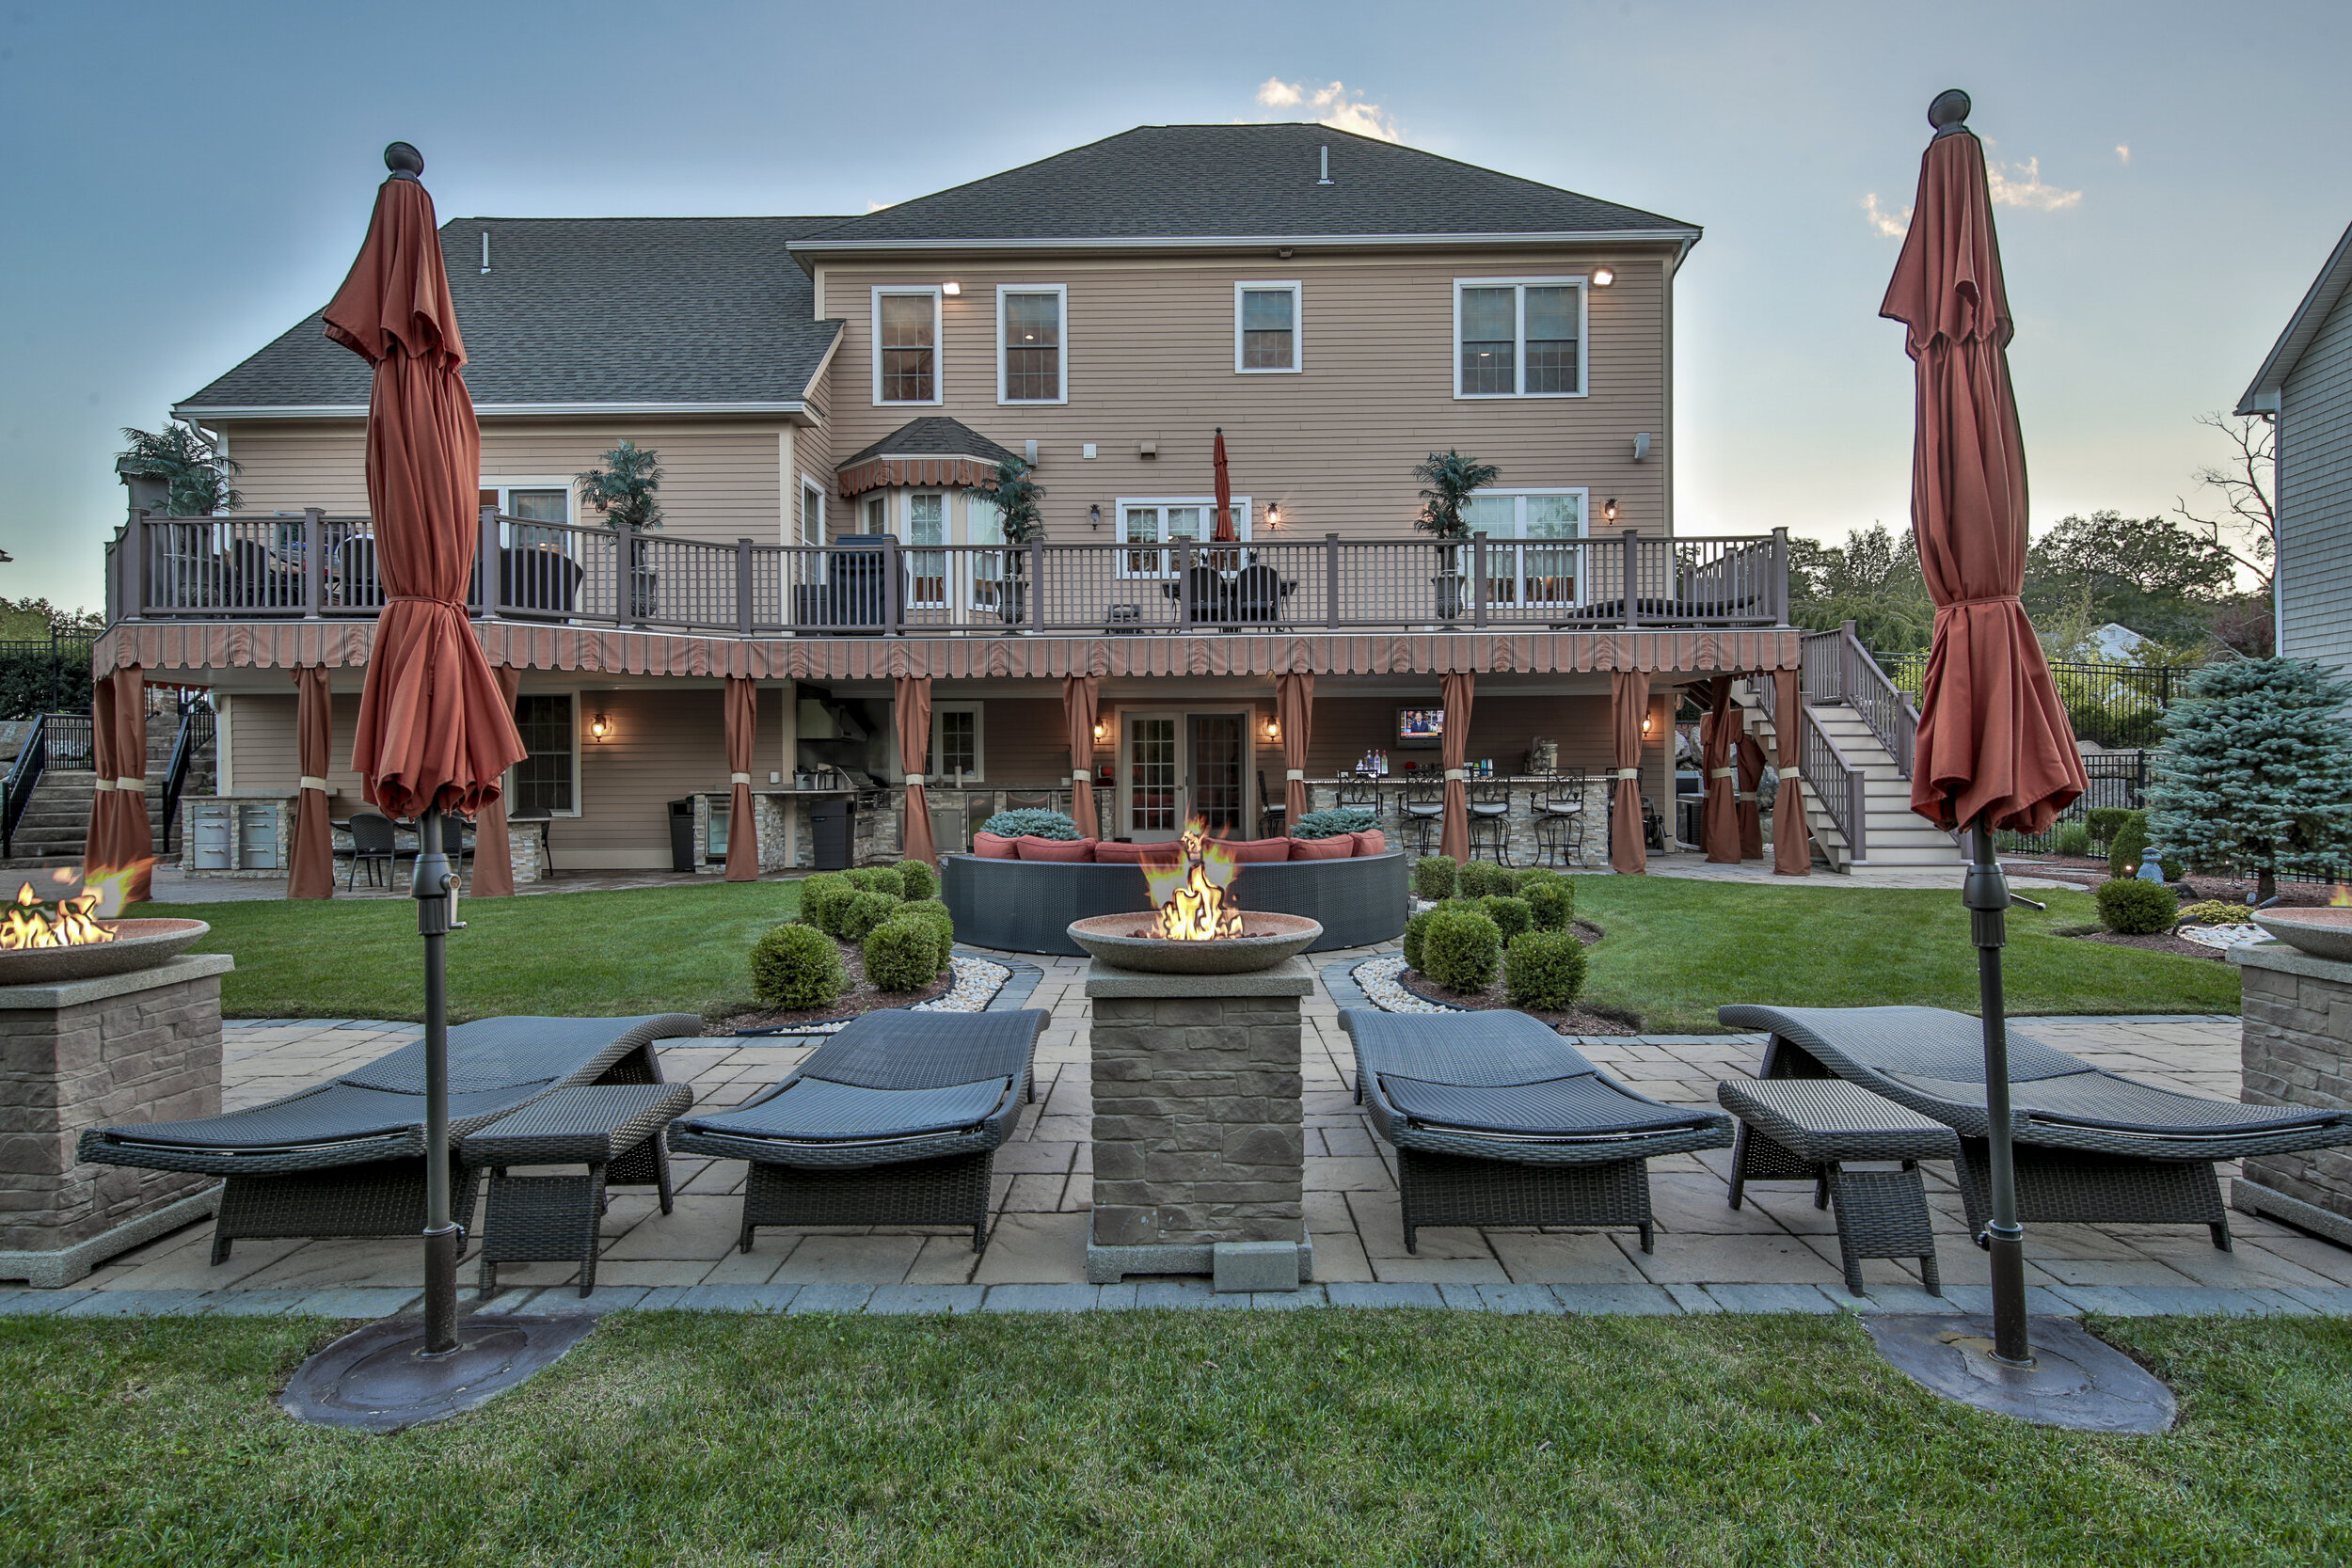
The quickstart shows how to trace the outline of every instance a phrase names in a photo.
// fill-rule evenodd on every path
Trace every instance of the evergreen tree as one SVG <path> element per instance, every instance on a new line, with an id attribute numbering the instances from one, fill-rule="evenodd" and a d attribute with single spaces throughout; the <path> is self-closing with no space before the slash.
<path id="1" fill-rule="evenodd" d="M 2344 717 L 2352 688 L 2307 660 L 2226 660 L 2199 671 L 2166 716 L 2164 750 L 2155 755 L 2148 794 L 2150 832 L 2158 845 L 2200 864 L 2233 863 L 2257 871 L 2257 898 L 2272 896 L 2281 857 L 2340 857 L 2352 847 L 2352 733 Z"/>

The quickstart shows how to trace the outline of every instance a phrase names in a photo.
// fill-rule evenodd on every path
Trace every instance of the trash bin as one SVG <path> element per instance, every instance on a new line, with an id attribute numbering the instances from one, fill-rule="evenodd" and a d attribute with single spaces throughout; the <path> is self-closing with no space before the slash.
<path id="1" fill-rule="evenodd" d="M 810 816 L 813 867 L 820 872 L 850 869 L 855 863 L 855 797 L 842 794 L 811 803 Z"/>
<path id="2" fill-rule="evenodd" d="M 673 872 L 691 875 L 697 869 L 694 826 L 694 800 L 691 797 L 669 802 L 669 823 Z"/>

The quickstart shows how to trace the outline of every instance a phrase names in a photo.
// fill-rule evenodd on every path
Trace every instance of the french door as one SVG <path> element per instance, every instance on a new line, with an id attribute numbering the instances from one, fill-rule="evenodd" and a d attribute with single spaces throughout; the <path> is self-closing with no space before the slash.
<path id="1" fill-rule="evenodd" d="M 1489 601 L 1499 606 L 1567 607 L 1581 603 L 1585 492 L 1568 491 L 1478 495 L 1464 509 L 1472 532 L 1486 532 Z"/>
<path id="2" fill-rule="evenodd" d="M 1006 562 L 1001 511 L 991 501 L 966 498 L 961 506 L 950 493 L 915 491 L 904 495 L 898 534 L 904 547 L 905 604 L 910 612 L 934 612 L 917 618 L 957 620 L 960 612 L 995 613 L 1005 607 Z M 983 547 L 949 549 L 948 545 Z"/>
<path id="3" fill-rule="evenodd" d="M 1163 842 L 1179 836 L 1191 817 L 1202 818 L 1212 836 L 1243 837 L 1249 808 L 1248 768 L 1250 746 L 1245 711 L 1134 711 L 1122 714 L 1120 779 L 1120 819 L 1127 837 L 1136 842 Z"/>

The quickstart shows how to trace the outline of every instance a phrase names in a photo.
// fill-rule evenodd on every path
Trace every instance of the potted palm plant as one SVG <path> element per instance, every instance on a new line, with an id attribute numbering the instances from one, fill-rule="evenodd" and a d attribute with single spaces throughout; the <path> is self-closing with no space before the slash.
<path id="1" fill-rule="evenodd" d="M 663 515 L 656 498 L 661 477 L 657 452 L 627 439 L 602 455 L 602 467 L 577 475 L 582 499 L 603 515 L 609 527 L 629 534 L 630 616 L 637 620 L 650 619 L 655 614 L 655 574 L 647 560 L 649 552 L 641 533 L 660 528 Z"/>
<path id="2" fill-rule="evenodd" d="M 997 509 L 1003 541 L 1009 547 L 999 600 L 999 611 L 1006 625 L 1019 624 L 1025 617 L 1026 551 L 1023 547 L 1043 536 L 1041 502 L 1047 492 L 1034 482 L 1032 466 L 1020 458 L 1007 457 L 982 483 L 966 488 L 967 499 L 988 502 Z"/>
<path id="3" fill-rule="evenodd" d="M 1493 484 L 1501 477 L 1498 466 L 1481 463 L 1451 449 L 1443 454 L 1432 453 L 1415 468 L 1415 476 L 1422 482 L 1422 507 L 1416 519 L 1416 527 L 1444 542 L 1440 572 L 1436 580 L 1438 617 L 1451 621 L 1462 615 L 1469 596 L 1460 565 L 1459 545 L 1470 536 L 1464 510 L 1473 493 Z"/>

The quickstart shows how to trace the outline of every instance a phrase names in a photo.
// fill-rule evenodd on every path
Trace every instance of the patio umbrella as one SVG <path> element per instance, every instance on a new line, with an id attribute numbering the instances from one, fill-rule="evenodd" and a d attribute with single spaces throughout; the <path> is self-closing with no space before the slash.
<path id="1" fill-rule="evenodd" d="M 476 815 L 474 868 L 469 891 L 471 897 L 512 896 L 515 890 L 507 803 L 501 795 L 485 802 Z M 519 671 L 512 665 L 499 665 L 493 670 L 506 711 L 513 713 L 518 688 Z"/>
<path id="2" fill-rule="evenodd" d="M 896 726 L 902 766 L 905 769 L 905 826 L 901 849 L 903 859 L 920 860 L 936 867 L 938 859 L 929 817 L 923 769 L 928 760 L 930 737 L 930 682 L 928 677 L 899 677 L 896 682 Z"/>
<path id="3" fill-rule="evenodd" d="M 1981 146 L 1965 126 L 1969 98 L 1955 89 L 1938 96 L 1928 114 L 1935 132 L 1924 157 L 1914 216 L 1880 314 L 1904 324 L 1916 383 L 1913 520 L 1919 559 L 1935 610 L 1932 646 L 1923 684 L 1912 808 L 1943 828 L 1968 832 L 1971 861 L 1963 894 L 1979 955 L 1988 1107 L 1991 1219 L 1987 1228 L 1995 1323 L 1994 1356 L 2011 1365 L 2030 1360 L 2014 1174 L 2000 956 L 2010 893 L 1992 848 L 1996 827 L 2038 834 L 2088 786 L 2069 723 L 2020 598 L 2027 540 L 2026 482 L 2020 427 L 2005 354 L 2014 329 L 2004 289 Z"/>
<path id="4" fill-rule="evenodd" d="M 330 752 L 331 700 L 326 668 L 317 665 L 302 665 L 292 672 L 297 697 L 296 749 L 300 778 L 295 819 L 289 859 L 287 897 L 311 899 L 333 897 L 334 855 L 326 778 Z"/>
<path id="5" fill-rule="evenodd" d="M 1066 731 L 1072 774 L 1073 808 L 1072 816 L 1081 839 L 1098 837 L 1097 816 L 1092 794 L 1094 733 L 1099 708 L 1099 676 L 1089 674 L 1064 677 Z"/>
<path id="6" fill-rule="evenodd" d="M 1226 449 L 1219 426 L 1216 433 L 1214 448 L 1214 467 L 1216 512 L 1213 538 L 1215 542 L 1226 543 L 1238 541 L 1237 531 L 1232 515 L 1232 493 Z"/>
<path id="7" fill-rule="evenodd" d="M 92 694 L 92 764 L 96 777 L 91 812 L 85 842 L 86 882 L 105 872 L 130 873 L 122 887 L 122 906 L 150 897 L 153 846 L 145 791 L 146 726 L 144 671 L 136 666 L 116 669 L 94 683 Z"/>
<path id="8" fill-rule="evenodd" d="M 724 879 L 729 881 L 757 880 L 761 865 L 751 791 L 751 772 L 756 753 L 756 687 L 749 678 L 728 677 L 724 694 L 724 743 L 730 773 L 731 799 Z"/>
<path id="9" fill-rule="evenodd" d="M 363 689 L 353 758 L 367 799 L 393 816 L 416 816 L 420 831 L 414 886 L 425 952 L 426 1142 L 427 1221 L 423 1352 L 436 1356 L 455 1350 L 455 1271 L 463 1237 L 451 1218 L 448 1124 L 446 938 L 453 926 L 454 879 L 444 846 L 444 814 L 473 813 L 497 795 L 504 771 L 525 755 L 510 709 L 467 618 L 465 600 L 478 548 L 479 430 L 461 372 L 466 358 L 452 303 L 431 199 L 419 181 L 423 159 L 406 143 L 393 143 L 384 156 L 390 174 L 379 190 L 366 240 L 349 276 L 325 312 L 326 335 L 371 362 L 373 371 L 365 468 L 384 596 Z"/>
<path id="10" fill-rule="evenodd" d="M 1730 765 L 1735 734 L 1731 721 L 1730 676 L 1716 676 L 1712 683 L 1710 710 L 1702 727 L 1702 758 L 1705 784 L 1702 840 L 1709 863 L 1737 863 L 1740 859 L 1740 833 L 1734 785 L 1737 769 Z"/>
<path id="11" fill-rule="evenodd" d="M 1466 777 L 1468 738 L 1474 691 L 1474 675 L 1468 672 L 1451 672 L 1440 676 L 1444 717 L 1441 737 L 1441 759 L 1444 770 L 1440 853 L 1465 863 L 1470 858 L 1468 820 Z"/>

